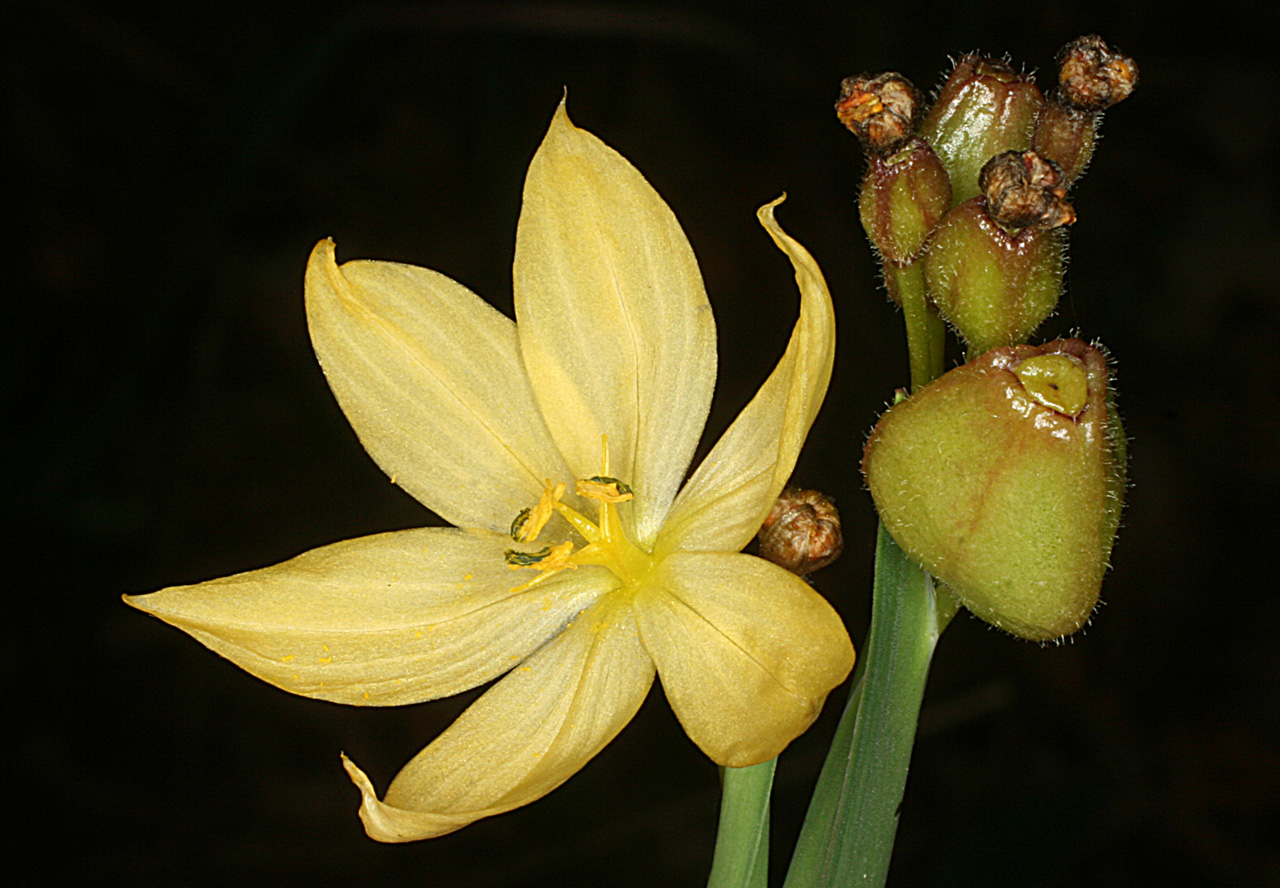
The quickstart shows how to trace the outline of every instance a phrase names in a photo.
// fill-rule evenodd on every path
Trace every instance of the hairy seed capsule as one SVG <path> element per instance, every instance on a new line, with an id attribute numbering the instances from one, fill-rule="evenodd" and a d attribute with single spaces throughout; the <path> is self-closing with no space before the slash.
<path id="1" fill-rule="evenodd" d="M 917 136 L 906 141 L 899 151 L 884 155 L 869 155 L 867 169 L 862 183 L 859 202 L 860 217 L 865 230 L 884 262 L 899 266 L 908 265 L 919 257 L 930 234 L 950 207 L 951 191 L 946 171 L 928 144 Z"/>
<path id="2" fill-rule="evenodd" d="M 1032 77 L 1018 73 L 1004 60 L 966 54 L 955 66 L 921 125 L 919 134 L 932 146 L 950 175 L 953 206 L 978 195 L 978 173 L 989 158 L 1003 151 L 1028 149 L 1036 116 L 1043 103 L 1043 98 Z"/>
<path id="3" fill-rule="evenodd" d="M 1101 351 L 1073 338 L 1036 346 L 1001 347 L 949 372 L 887 411 L 869 436 L 862 466 L 883 524 L 904 551 L 944 582 L 968 609 L 992 625 L 1031 640 L 1051 640 L 1077 631 L 1088 619 L 1097 602 L 1118 523 L 1125 487 L 1125 438 L 1109 391 L 1107 359 Z"/>
<path id="4" fill-rule="evenodd" d="M 842 552 L 843 540 L 839 514 L 832 499 L 817 491 L 787 487 L 780 495 L 762 525 L 758 535 L 760 557 L 772 562 L 797 575 L 806 576 L 834 562 Z"/>
<path id="5" fill-rule="evenodd" d="M 1061 295 L 1064 245 L 1063 229 L 1024 228 L 1013 233 L 992 218 L 981 196 L 961 204 L 948 212 L 931 236 L 924 257 L 927 290 L 930 299 L 965 342 L 970 358 L 995 348 L 1025 342 L 1038 325 L 1053 312 Z"/>

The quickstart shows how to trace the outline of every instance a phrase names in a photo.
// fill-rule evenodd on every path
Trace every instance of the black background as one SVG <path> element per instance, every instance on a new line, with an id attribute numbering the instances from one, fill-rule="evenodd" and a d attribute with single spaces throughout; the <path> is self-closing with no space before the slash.
<path id="1" fill-rule="evenodd" d="M 1049 72 L 1058 45 L 1096 30 L 1139 60 L 1144 78 L 1134 98 L 1110 112 L 1092 169 L 1076 190 L 1067 297 L 1038 340 L 1074 330 L 1111 348 L 1132 448 L 1130 502 L 1095 623 L 1060 648 L 1022 644 L 962 615 L 942 639 L 925 704 L 890 884 L 906 886 L 1245 885 L 1280 884 L 1280 758 L 1275 631 L 1278 261 L 1276 13 L 1230 0 L 1177 19 L 1169 3 L 957 3 L 944 9 L 889 3 L 565 3 L 348 5 L 334 3 L 110 4 L 56 0 L 7 13 L 3 56 L 5 287 L 0 361 L 8 580 L 0 660 L 7 706 L 5 864 L 21 885 L 700 885 L 709 869 L 718 794 L 715 768 L 687 741 L 658 691 L 619 738 L 568 784 L 535 805 L 427 843 L 384 847 L 365 839 L 337 752 L 352 754 L 380 787 L 475 695 L 395 710 L 360 710 L 292 697 L 252 678 L 176 631 L 123 606 L 118 596 L 263 566 L 326 542 L 434 521 L 373 466 L 335 405 L 308 346 L 301 297 L 302 267 L 315 240 L 333 235 L 341 258 L 386 258 L 440 269 L 510 311 L 510 266 L 524 170 L 565 87 L 573 119 L 627 155 L 676 210 L 699 256 L 719 326 L 721 375 L 703 453 L 775 363 L 797 306 L 789 265 L 754 222 L 755 207 L 787 190 L 781 223 L 814 253 L 832 284 L 841 329 L 835 379 L 795 478 L 838 497 L 849 541 L 843 561 L 815 578 L 862 646 L 868 614 L 874 517 L 857 468 L 863 435 L 907 373 L 899 318 L 883 296 L 855 211 L 860 151 L 830 110 L 842 75 L 895 68 L 930 88 L 956 53 L 979 48 Z M 775 880 L 780 877 L 845 689 L 837 690 L 823 719 L 782 758 L 774 796 Z"/>

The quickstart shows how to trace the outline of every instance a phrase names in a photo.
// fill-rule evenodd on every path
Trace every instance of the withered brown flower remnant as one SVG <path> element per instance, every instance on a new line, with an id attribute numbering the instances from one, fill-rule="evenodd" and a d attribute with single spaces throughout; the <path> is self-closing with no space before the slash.
<path id="1" fill-rule="evenodd" d="M 758 536 L 760 557 L 772 562 L 797 575 L 806 576 L 834 562 L 842 552 L 843 542 L 840 518 L 833 499 L 818 491 L 789 487 L 782 491 L 762 525 Z"/>
<path id="2" fill-rule="evenodd" d="M 1077 216 L 1067 198 L 1061 166 L 1033 151 L 1008 151 L 995 156 L 982 169 L 979 176 L 979 186 L 988 212 L 993 220 L 1006 227 L 1015 229 L 1032 228 L 1046 230 L 1073 224 Z"/>
<path id="3" fill-rule="evenodd" d="M 896 72 L 886 72 L 874 77 L 865 74 L 845 78 L 841 84 L 841 94 L 835 106 L 839 121 L 857 135 L 868 155 L 883 155 L 895 151 L 914 134 L 923 103 L 921 94 L 909 80 Z"/>
<path id="4" fill-rule="evenodd" d="M 1139 76 L 1137 66 L 1133 59 L 1114 50 L 1099 35 L 1086 35 L 1068 43 L 1058 52 L 1059 76 L 1058 94 L 1061 98 L 1081 110 L 1102 111 L 1128 97 L 1137 85 Z"/>
<path id="5" fill-rule="evenodd" d="M 1098 35 L 1087 35 L 1067 43 L 1057 54 L 1059 69 L 1058 85 L 1038 115 L 1032 142 L 1033 149 L 1061 165 L 1067 187 L 1082 174 L 1092 154 L 1103 111 L 1128 97 L 1136 87 L 1139 79 L 1138 68 L 1133 59 L 1113 49 Z"/>

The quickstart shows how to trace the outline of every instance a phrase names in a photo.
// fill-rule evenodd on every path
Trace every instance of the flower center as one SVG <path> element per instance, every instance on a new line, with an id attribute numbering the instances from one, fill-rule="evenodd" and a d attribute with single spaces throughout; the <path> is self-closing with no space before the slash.
<path id="1" fill-rule="evenodd" d="M 602 469 L 600 474 L 575 481 L 575 492 L 582 498 L 596 501 L 598 508 L 595 522 L 561 501 L 567 485 L 562 482 L 553 485 L 548 478 L 543 495 L 535 506 L 522 510 L 512 523 L 510 536 L 519 543 L 534 543 L 554 513 L 559 513 L 586 541 L 586 545 L 576 551 L 571 540 L 548 546 L 537 552 L 506 551 L 505 558 L 512 569 L 531 569 L 539 572 L 537 576 L 511 591 L 522 591 L 563 570 L 576 568 L 580 565 L 599 565 L 609 568 L 628 588 L 636 588 L 650 569 L 653 560 L 651 555 L 633 544 L 626 534 L 618 512 L 618 505 L 630 501 L 634 495 L 628 485 L 609 475 L 608 441 L 605 435 L 603 443 Z"/>

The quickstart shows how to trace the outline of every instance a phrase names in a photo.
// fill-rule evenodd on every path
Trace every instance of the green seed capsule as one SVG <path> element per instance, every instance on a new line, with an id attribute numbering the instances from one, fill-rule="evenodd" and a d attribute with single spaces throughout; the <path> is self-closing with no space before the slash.
<path id="1" fill-rule="evenodd" d="M 862 466 L 882 521 L 902 549 L 947 585 L 967 608 L 989 623 L 1022 638 L 1045 641 L 1074 633 L 1087 621 L 1096 604 L 1118 522 L 1125 485 L 1124 436 L 1109 397 L 1107 363 L 1104 353 L 1076 339 L 1043 345 L 998 348 L 946 374 L 883 414 L 868 442 Z"/>
<path id="2" fill-rule="evenodd" d="M 997 347 L 1024 343 L 1037 326 L 1055 310 L 1061 291 L 1065 239 L 1061 229 L 1041 230 L 1026 228 L 1013 233 L 990 218 L 982 198 L 975 198 L 949 211 L 933 234 L 924 256 L 926 283 L 929 297 L 966 343 L 970 357 Z"/>
<path id="3" fill-rule="evenodd" d="M 1029 146 L 1035 118 L 1043 102 L 1042 94 L 1031 76 L 1020 74 L 1002 60 L 967 54 L 956 65 L 927 115 L 919 133 L 932 146 L 950 175 L 953 206 L 979 194 L 978 175 L 984 164 L 994 155 L 1011 150 L 1024 150 Z"/>
<path id="4" fill-rule="evenodd" d="M 903 267 L 918 258 L 929 235 L 950 207 L 951 191 L 946 171 L 928 144 L 919 138 L 912 138 L 901 150 L 889 155 L 869 155 L 867 170 L 862 183 L 859 205 L 860 217 L 865 230 L 885 262 Z"/>

